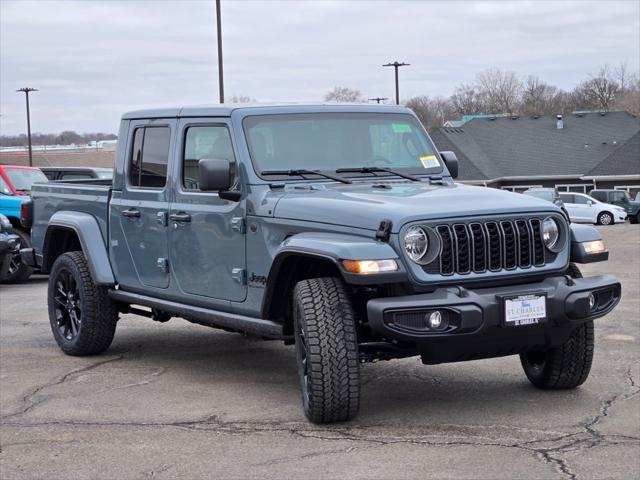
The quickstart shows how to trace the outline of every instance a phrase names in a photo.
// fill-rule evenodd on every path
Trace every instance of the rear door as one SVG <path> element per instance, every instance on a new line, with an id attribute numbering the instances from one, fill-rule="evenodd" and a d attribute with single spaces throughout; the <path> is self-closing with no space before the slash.
<path id="1" fill-rule="evenodd" d="M 132 120 L 128 136 L 129 142 L 125 164 L 124 186 L 121 192 L 114 191 L 110 204 L 111 226 L 111 257 L 121 286 L 134 289 L 151 290 L 159 288 L 167 288 L 169 283 L 168 240 L 167 231 L 170 187 L 169 189 L 168 168 L 176 119 Z"/>
<path id="2" fill-rule="evenodd" d="M 170 206 L 169 225 L 169 252 L 173 275 L 180 292 L 198 297 L 202 302 L 211 299 L 242 301 L 246 298 L 246 267 L 244 227 L 246 214 L 244 200 L 237 202 L 221 199 L 217 192 L 203 192 L 198 189 L 198 160 L 203 159 L 227 159 L 232 165 L 232 184 L 237 182 L 236 156 L 232 142 L 231 130 L 228 118 L 215 119 L 211 118 L 197 119 L 182 119 L 179 125 L 180 137 L 176 151 L 178 157 L 173 172 L 176 177 L 174 199 Z"/>

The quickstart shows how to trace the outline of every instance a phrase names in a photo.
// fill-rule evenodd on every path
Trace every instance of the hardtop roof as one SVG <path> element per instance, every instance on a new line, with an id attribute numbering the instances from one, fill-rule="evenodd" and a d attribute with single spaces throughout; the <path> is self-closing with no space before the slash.
<path id="1" fill-rule="evenodd" d="M 296 104 L 277 103 L 279 104 L 229 104 L 175 107 L 146 109 L 131 111 L 124 114 L 121 119 L 173 118 L 186 117 L 227 117 L 237 110 L 245 110 L 249 113 L 269 114 L 274 113 L 295 113 L 344 112 L 385 113 L 413 113 L 410 109 L 402 106 L 392 105 L 364 104 L 342 104 L 336 103 Z"/>

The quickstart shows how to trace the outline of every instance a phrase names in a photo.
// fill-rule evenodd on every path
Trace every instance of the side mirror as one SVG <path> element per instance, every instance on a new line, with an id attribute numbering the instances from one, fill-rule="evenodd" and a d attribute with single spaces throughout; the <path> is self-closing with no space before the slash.
<path id="1" fill-rule="evenodd" d="M 232 175 L 230 161 L 222 159 L 202 159 L 198 161 L 199 179 L 199 189 L 202 191 L 217 191 L 220 198 L 227 200 L 236 201 L 240 200 L 241 196 L 241 191 L 229 191 L 232 181 Z"/>
<path id="2" fill-rule="evenodd" d="M 587 200 L 587 203 L 589 206 L 593 206 L 594 202 L 590 200 Z"/>
<path id="3" fill-rule="evenodd" d="M 451 175 L 454 179 L 458 177 L 458 161 L 457 157 L 455 153 L 451 151 L 441 151 L 440 154 L 443 159 L 448 170 Z"/>

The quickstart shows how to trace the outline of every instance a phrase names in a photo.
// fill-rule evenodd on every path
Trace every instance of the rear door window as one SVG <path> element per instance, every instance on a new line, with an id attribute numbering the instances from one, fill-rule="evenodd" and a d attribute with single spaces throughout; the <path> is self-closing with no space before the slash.
<path id="1" fill-rule="evenodd" d="M 590 196 L 597 200 L 602 202 L 606 202 L 607 200 L 606 196 L 606 192 L 592 192 L 591 191 Z"/>
<path id="2" fill-rule="evenodd" d="M 574 195 L 572 194 L 567 194 L 561 193 L 560 195 L 559 193 L 561 200 L 565 203 L 575 203 L 574 200 Z"/>
<path id="3" fill-rule="evenodd" d="M 162 188 L 166 185 L 167 171 L 171 134 L 170 127 L 142 127 L 136 129 L 134 133 L 134 137 L 131 161 L 130 176 L 130 183 L 132 186 L 145 188 Z"/>

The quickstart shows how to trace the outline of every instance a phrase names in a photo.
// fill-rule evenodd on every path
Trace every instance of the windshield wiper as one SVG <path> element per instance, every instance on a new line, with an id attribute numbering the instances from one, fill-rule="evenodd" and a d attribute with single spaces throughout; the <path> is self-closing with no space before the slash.
<path id="1" fill-rule="evenodd" d="M 299 169 L 291 169 L 289 170 L 270 170 L 261 172 L 261 175 L 271 175 L 294 176 L 315 175 L 322 176 L 336 181 L 348 184 L 354 183 L 352 181 L 339 176 L 330 174 L 315 170 Z"/>
<path id="2" fill-rule="evenodd" d="M 392 174 L 412 181 L 421 181 L 421 179 L 412 175 L 397 171 L 398 170 L 382 167 L 358 167 L 354 168 L 341 168 L 336 170 L 336 173 L 367 173 L 384 172 Z"/>

